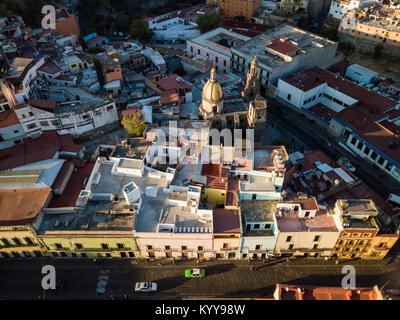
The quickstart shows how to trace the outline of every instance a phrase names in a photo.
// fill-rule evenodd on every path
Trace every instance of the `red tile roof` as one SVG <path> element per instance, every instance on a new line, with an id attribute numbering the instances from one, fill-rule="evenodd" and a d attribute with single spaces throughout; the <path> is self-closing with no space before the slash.
<path id="1" fill-rule="evenodd" d="M 35 107 L 46 110 L 47 111 L 54 112 L 56 108 L 56 101 L 52 100 L 36 100 L 32 99 L 28 101 L 28 104 L 33 107 Z"/>
<path id="2" fill-rule="evenodd" d="M 220 233 L 241 233 L 240 224 L 240 216 L 237 210 L 232 210 L 218 209 L 213 210 L 213 234 Z"/>
<path id="3" fill-rule="evenodd" d="M 327 70 L 322 69 L 318 67 L 314 67 L 305 71 L 292 75 L 284 79 L 284 81 L 303 91 L 308 91 L 326 82 L 328 86 L 337 90 L 361 102 L 366 106 L 377 111 L 384 112 L 396 107 L 397 102 L 359 85 L 351 81 L 338 76 Z"/>
<path id="4" fill-rule="evenodd" d="M 73 158 L 73 162 L 77 170 L 73 172 L 68 182 L 62 195 L 53 195 L 53 196 L 48 206 L 50 208 L 70 207 L 75 205 L 76 202 L 79 195 L 80 191 L 86 187 L 86 184 L 95 164 L 93 163 L 87 163 Z M 82 167 L 82 163 L 84 164 Z"/>
<path id="5" fill-rule="evenodd" d="M 31 223 L 35 220 L 37 215 L 45 204 L 50 194 L 51 189 L 20 189 L 16 190 L 0 190 L 0 225 L 22 225 Z"/>
<path id="6" fill-rule="evenodd" d="M 0 128 L 4 128 L 20 124 L 20 123 L 16 114 L 14 110 L 5 110 L 7 111 L 0 112 Z"/>
<path id="7" fill-rule="evenodd" d="M 140 107 L 133 107 L 135 108 L 130 108 L 122 111 L 121 115 L 122 117 L 127 116 L 135 116 L 136 114 L 141 112 L 141 111 Z"/>
<path id="8" fill-rule="evenodd" d="M 275 51 L 279 52 L 283 54 L 288 55 L 295 52 L 299 50 L 299 48 L 291 43 L 291 42 L 282 38 L 278 38 L 280 39 L 275 39 L 271 41 L 269 45 L 267 47 Z"/>
<path id="9" fill-rule="evenodd" d="M 61 70 L 56 64 L 50 61 L 41 66 L 38 70 L 46 73 L 53 74 L 60 72 Z"/>
<path id="10" fill-rule="evenodd" d="M 317 104 L 307 109 L 309 111 L 315 114 L 321 118 L 329 122 L 337 113 L 337 112 L 324 105 L 321 103 L 317 103 Z"/>
<path id="11" fill-rule="evenodd" d="M 168 77 L 161 78 L 157 83 L 163 90 L 170 90 L 185 89 L 190 90 L 192 89 L 190 85 L 183 81 L 177 80 L 178 75 L 174 74 Z"/>
<path id="12" fill-rule="evenodd" d="M 276 292 L 278 300 L 383 300 L 383 297 L 377 286 L 370 288 L 362 288 L 346 289 L 339 287 L 325 287 L 309 286 L 297 285 L 277 284 Z"/>
<path id="13" fill-rule="evenodd" d="M 221 177 L 222 168 L 222 164 L 220 163 L 206 163 L 202 165 L 201 175 L 204 176 L 210 176 Z"/>
<path id="14" fill-rule="evenodd" d="M 13 168 L 27 164 L 54 158 L 57 152 L 62 151 L 78 153 L 84 148 L 82 145 L 77 144 L 73 144 L 71 134 L 58 135 L 56 131 L 44 131 L 41 137 L 37 138 L 33 138 L 29 137 L 25 139 L 23 143 L 9 148 L 0 150 L 0 171 Z"/>

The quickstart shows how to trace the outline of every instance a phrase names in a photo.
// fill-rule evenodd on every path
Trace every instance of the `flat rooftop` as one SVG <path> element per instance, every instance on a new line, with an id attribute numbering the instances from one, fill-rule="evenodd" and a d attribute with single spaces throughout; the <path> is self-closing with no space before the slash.
<path id="1" fill-rule="evenodd" d="M 133 231 L 134 221 L 134 213 L 129 211 L 131 207 L 126 201 L 122 200 L 117 203 L 113 203 L 110 201 L 89 201 L 85 209 L 79 213 L 70 211 L 63 213 L 62 210 L 48 211 L 44 213 L 43 218 L 38 230 L 39 232 L 56 231 Z"/>
<path id="2" fill-rule="evenodd" d="M 343 215 L 356 216 L 360 216 L 358 215 L 365 216 L 365 215 L 372 216 L 376 216 L 378 215 L 378 211 L 375 206 L 372 200 L 368 199 L 348 199 L 346 200 L 338 200 L 338 206 L 341 211 Z"/>
<path id="3" fill-rule="evenodd" d="M 336 43 L 319 36 L 286 24 L 283 24 L 279 26 L 255 37 L 234 47 L 234 50 L 251 57 L 257 56 L 258 63 L 273 68 L 281 65 L 287 63 L 284 59 L 276 55 L 266 51 L 266 46 L 273 44 L 273 41 L 277 39 L 285 39 L 296 45 L 295 46 L 299 49 L 297 55 L 305 53 L 308 53 L 319 50 L 322 48 L 330 46 L 336 46 Z"/>
<path id="4" fill-rule="evenodd" d="M 228 30 L 224 28 L 220 27 L 208 32 L 203 34 L 196 38 L 189 40 L 196 44 L 213 50 L 221 54 L 230 56 L 230 47 L 242 43 L 250 38 L 234 32 Z"/>
<path id="5" fill-rule="evenodd" d="M 245 217 L 247 222 L 255 222 L 270 221 L 274 221 L 274 217 L 276 206 L 279 201 L 271 200 L 241 200 L 240 203 L 241 212 Z"/>
<path id="6" fill-rule="evenodd" d="M 320 209 L 313 218 L 299 218 L 297 212 L 291 211 L 283 213 L 283 216 L 276 215 L 277 221 L 277 225 L 280 232 L 287 232 L 310 231 L 337 232 L 339 231 L 335 222 L 333 216 L 327 215 L 326 211 Z"/>

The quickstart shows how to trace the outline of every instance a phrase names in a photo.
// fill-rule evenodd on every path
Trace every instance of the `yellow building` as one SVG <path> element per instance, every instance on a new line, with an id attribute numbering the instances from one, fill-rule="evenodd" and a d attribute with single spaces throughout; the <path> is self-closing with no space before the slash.
<path id="1" fill-rule="evenodd" d="M 108 257 L 113 258 L 132 258 L 139 257 L 139 253 L 133 233 L 134 219 L 134 209 L 124 201 L 115 202 L 107 201 L 99 201 L 89 202 L 84 209 L 77 211 L 73 209 L 48 209 L 44 210 L 40 225 L 37 232 L 39 237 L 46 246 L 50 256 L 55 257 L 92 258 Z"/>
<path id="2" fill-rule="evenodd" d="M 371 244 L 367 249 L 363 256 L 363 259 L 383 259 L 395 244 L 399 238 L 399 234 L 384 234 L 379 233 L 372 239 Z"/>
<path id="3" fill-rule="evenodd" d="M 261 8 L 261 0 L 207 0 L 207 4 L 212 5 L 218 5 L 220 9 L 220 13 L 227 17 L 232 18 L 239 16 L 244 16 L 246 20 L 250 20 L 254 13 L 256 9 Z"/>
<path id="4" fill-rule="evenodd" d="M 42 208 L 50 200 L 51 189 L 13 189 L 11 190 L 0 190 L 0 258 L 40 257 L 46 253 L 46 248 L 37 236 L 35 230 L 38 219 L 38 214 Z"/>

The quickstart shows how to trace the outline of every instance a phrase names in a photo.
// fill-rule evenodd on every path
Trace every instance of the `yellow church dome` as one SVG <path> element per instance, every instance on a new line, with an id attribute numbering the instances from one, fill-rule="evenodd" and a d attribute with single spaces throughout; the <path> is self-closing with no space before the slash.
<path id="1" fill-rule="evenodd" d="M 211 71 L 211 76 L 210 78 L 205 85 L 202 92 L 202 98 L 208 102 L 212 103 L 215 102 L 220 102 L 223 98 L 223 93 L 221 85 L 218 82 L 216 78 L 216 72 L 214 68 Z"/>

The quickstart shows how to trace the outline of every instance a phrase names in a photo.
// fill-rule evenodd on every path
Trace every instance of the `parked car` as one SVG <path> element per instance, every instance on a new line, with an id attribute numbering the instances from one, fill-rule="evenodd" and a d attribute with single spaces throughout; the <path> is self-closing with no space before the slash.
<path id="1" fill-rule="evenodd" d="M 338 163 L 342 165 L 351 172 L 355 172 L 356 170 L 356 169 L 347 158 L 343 157 L 341 157 L 338 162 Z"/>
<path id="2" fill-rule="evenodd" d="M 138 292 L 153 292 L 157 291 L 157 284 L 153 282 L 137 282 L 135 286 L 135 291 Z"/>
<path id="3" fill-rule="evenodd" d="M 205 277 L 205 269 L 186 269 L 185 272 L 185 277 L 188 278 L 200 278 Z"/>

